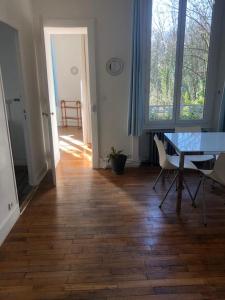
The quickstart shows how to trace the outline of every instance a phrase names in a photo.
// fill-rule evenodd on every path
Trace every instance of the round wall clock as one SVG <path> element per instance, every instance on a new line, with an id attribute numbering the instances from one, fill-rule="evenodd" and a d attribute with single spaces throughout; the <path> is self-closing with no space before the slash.
<path id="1" fill-rule="evenodd" d="M 121 74 L 123 72 L 124 68 L 124 61 L 123 63 L 122 59 L 118 58 L 110 58 L 106 64 L 106 69 L 109 74 L 113 76 L 117 76 Z"/>
<path id="2" fill-rule="evenodd" d="M 70 71 L 72 75 L 76 75 L 80 72 L 79 71 L 78 67 L 74 66 L 72 67 L 71 67 Z"/>

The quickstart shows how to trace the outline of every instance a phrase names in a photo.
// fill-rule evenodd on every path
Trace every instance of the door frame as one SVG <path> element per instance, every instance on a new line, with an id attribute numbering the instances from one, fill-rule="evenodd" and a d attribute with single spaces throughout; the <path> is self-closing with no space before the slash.
<path id="1" fill-rule="evenodd" d="M 55 102 L 55 91 L 53 73 L 52 53 L 51 44 L 51 32 L 49 31 L 44 27 L 44 47 L 45 53 L 46 73 L 48 93 L 47 110 L 43 115 L 47 116 L 48 120 L 49 135 L 50 141 L 50 151 L 51 153 L 50 158 L 54 184 L 56 184 L 56 169 L 58 164 L 60 160 L 60 152 L 58 143 L 57 139 L 57 149 L 55 149 L 54 135 L 58 139 L 57 114 L 57 108 Z M 56 125 L 55 128 L 51 125 L 53 121 Z M 54 103 L 52 106 L 52 101 L 54 101 Z M 54 109 L 52 109 L 53 107 L 54 105 Z"/>
<path id="2" fill-rule="evenodd" d="M 44 66 L 44 70 L 45 74 L 43 74 L 47 81 L 47 79 L 46 53 L 45 46 L 45 33 L 44 35 L 45 29 L 54 34 L 54 30 L 62 29 L 62 35 L 64 28 L 67 35 L 70 30 L 72 35 L 73 30 L 86 30 L 88 39 L 88 47 L 89 69 L 90 91 L 91 113 L 92 135 L 92 145 L 93 149 L 92 160 L 92 168 L 99 168 L 99 151 L 98 110 L 97 100 L 96 81 L 96 74 L 95 51 L 95 21 L 91 19 L 85 20 L 79 20 L 57 19 L 43 19 L 41 23 L 42 43 L 42 48 L 44 56 L 43 62 Z M 45 84 L 43 88 L 45 89 L 44 93 L 46 96 L 48 113 L 50 113 L 50 106 L 49 91 L 48 84 Z M 50 146 L 51 156 L 53 156 L 53 150 L 52 131 L 50 123 L 49 125 L 49 130 Z M 55 170 L 53 162 L 51 162 L 52 166 L 53 178 L 55 184 L 56 182 L 56 177 Z"/>
<path id="3" fill-rule="evenodd" d="M 34 187 L 34 174 L 32 162 L 33 161 L 32 156 L 32 152 L 30 142 L 30 138 L 32 134 L 30 131 L 29 120 L 30 112 L 28 107 L 26 104 L 26 99 L 27 99 L 25 91 L 25 87 L 26 83 L 24 79 L 24 73 L 22 65 L 23 65 L 21 51 L 20 33 L 18 28 L 15 26 L 8 23 L 1 19 L 0 18 L 0 22 L 10 27 L 14 30 L 15 30 L 15 43 L 16 57 L 18 66 L 20 93 L 21 93 L 20 98 L 21 105 L 23 110 L 23 130 L 25 143 L 26 159 L 27 166 L 28 170 L 28 174 L 29 184 Z M 9 132 L 10 145 L 11 143 L 11 137 Z M 15 170 L 14 172 L 14 179 L 15 177 Z M 8 121 L 8 115 L 7 117 L 7 123 Z M 4 90 L 4 86 L 3 84 L 3 88 Z M 16 185 L 16 180 L 15 183 Z"/>
<path id="4" fill-rule="evenodd" d="M 3 108 L 4 109 L 3 113 L 5 118 L 6 124 L 7 133 L 8 143 L 10 151 L 11 171 L 12 169 L 13 182 L 14 182 L 13 186 L 15 194 L 16 202 L 19 208 L 19 202 L 17 186 L 16 181 L 14 166 L 12 150 L 10 134 L 9 127 L 8 117 L 6 105 L 6 101 L 4 91 L 3 79 L 2 75 L 1 64 L 0 66 L 0 93 L 2 94 Z"/>

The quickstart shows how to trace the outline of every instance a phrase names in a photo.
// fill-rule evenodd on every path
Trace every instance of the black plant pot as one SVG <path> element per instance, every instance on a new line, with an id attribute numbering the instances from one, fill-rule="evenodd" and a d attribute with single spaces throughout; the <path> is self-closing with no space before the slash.
<path id="1" fill-rule="evenodd" d="M 120 154 L 115 157 L 111 158 L 111 163 L 112 171 L 118 175 L 120 175 L 124 173 L 125 163 L 126 165 L 127 156 L 123 154 Z"/>

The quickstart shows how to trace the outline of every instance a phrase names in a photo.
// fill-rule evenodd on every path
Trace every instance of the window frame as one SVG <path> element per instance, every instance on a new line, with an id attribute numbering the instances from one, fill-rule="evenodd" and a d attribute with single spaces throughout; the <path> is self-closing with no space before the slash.
<path id="1" fill-rule="evenodd" d="M 214 50 L 212 46 L 212 33 L 214 32 L 215 22 L 215 1 L 214 1 L 212 14 L 210 36 L 209 48 L 208 57 L 208 63 L 206 76 L 206 80 L 205 99 L 203 113 L 203 119 L 199 120 L 184 120 L 180 119 L 180 111 L 181 93 L 182 75 L 183 65 L 184 43 L 185 36 L 186 16 L 187 0 L 179 0 L 178 24 L 177 31 L 176 59 L 174 85 L 173 119 L 169 120 L 150 120 L 149 115 L 150 111 L 149 102 L 149 94 L 146 98 L 145 109 L 145 116 L 144 129 L 171 129 L 177 126 L 187 127 L 197 125 L 203 128 L 210 128 L 212 116 L 213 101 L 212 96 L 209 100 L 209 94 L 211 94 L 209 90 L 209 84 L 210 80 L 213 80 L 212 67 L 215 61 L 214 56 Z M 149 64 L 151 60 L 151 31 L 150 33 L 150 41 L 148 46 L 149 48 L 150 55 Z M 152 16 L 150 21 L 152 24 Z M 149 70 L 151 73 L 151 66 Z M 149 81 L 147 84 L 150 85 Z"/>

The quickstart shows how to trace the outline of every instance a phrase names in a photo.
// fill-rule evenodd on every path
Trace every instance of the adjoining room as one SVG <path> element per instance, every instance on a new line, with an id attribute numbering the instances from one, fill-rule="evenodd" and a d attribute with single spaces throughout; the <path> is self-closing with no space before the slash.
<path id="1" fill-rule="evenodd" d="M 45 39 L 48 74 L 49 93 L 50 109 L 50 115 L 52 131 L 50 133 L 52 139 L 55 156 L 55 168 L 62 166 L 69 161 L 74 164 L 74 168 L 79 167 L 80 164 L 85 164 L 87 168 L 92 166 L 92 134 L 91 111 L 90 86 L 89 71 L 88 42 L 88 36 L 85 29 L 73 28 L 68 31 L 63 28 L 55 28 Z M 43 113 L 44 116 L 48 117 L 49 113 Z"/>

